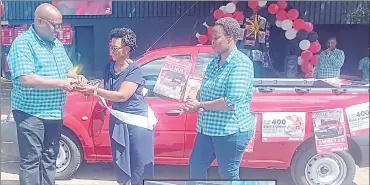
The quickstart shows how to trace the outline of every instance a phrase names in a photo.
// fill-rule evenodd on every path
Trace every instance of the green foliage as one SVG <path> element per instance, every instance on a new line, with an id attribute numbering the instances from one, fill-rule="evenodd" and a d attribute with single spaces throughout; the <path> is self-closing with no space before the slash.
<path id="1" fill-rule="evenodd" d="M 347 23 L 352 24 L 369 24 L 370 10 L 368 6 L 358 6 L 357 8 L 348 10 L 345 12 L 346 18 Z"/>

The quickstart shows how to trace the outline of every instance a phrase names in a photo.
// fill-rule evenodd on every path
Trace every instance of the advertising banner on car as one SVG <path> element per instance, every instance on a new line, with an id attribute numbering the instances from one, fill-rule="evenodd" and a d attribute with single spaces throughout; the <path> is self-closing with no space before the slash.
<path id="1" fill-rule="evenodd" d="M 175 58 L 171 57 L 166 57 L 164 63 L 163 67 L 162 67 L 159 75 L 153 90 L 154 92 L 163 96 L 178 100 L 181 100 L 181 98 L 185 90 L 185 85 L 189 76 L 189 75 L 191 68 L 191 63 L 179 60 Z"/>
<path id="2" fill-rule="evenodd" d="M 350 132 L 352 136 L 358 135 L 369 134 L 369 102 L 361 104 L 359 104 L 351 106 L 347 108 L 346 109 L 346 114 L 349 126 Z"/>
<path id="3" fill-rule="evenodd" d="M 339 151 L 344 151 L 348 150 L 348 145 L 346 136 L 346 132 L 343 113 L 343 109 L 334 109 L 330 110 L 326 110 L 314 112 L 312 114 L 313 123 L 316 147 L 318 153 L 327 153 Z"/>
<path id="4" fill-rule="evenodd" d="M 112 14 L 112 1 L 110 0 L 101 0 L 97 1 L 85 0 L 74 1 L 66 0 L 53 0 L 52 3 L 55 6 L 60 10 L 63 15 L 108 15 Z"/>
<path id="5" fill-rule="evenodd" d="M 262 114 L 262 142 L 270 142 L 303 141 L 304 139 L 305 133 L 306 113 L 304 112 L 268 112 Z"/>
<path id="6" fill-rule="evenodd" d="M 245 150 L 246 153 L 253 153 L 254 146 L 255 142 L 255 138 L 257 126 L 258 125 L 257 121 L 258 115 L 257 113 L 252 113 L 253 117 L 254 115 L 255 127 L 254 132 L 252 137 L 249 141 L 247 146 Z"/>

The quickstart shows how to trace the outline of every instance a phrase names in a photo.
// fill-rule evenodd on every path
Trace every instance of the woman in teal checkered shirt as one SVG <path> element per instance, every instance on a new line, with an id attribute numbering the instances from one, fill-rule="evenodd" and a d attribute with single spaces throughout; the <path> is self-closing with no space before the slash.
<path id="1" fill-rule="evenodd" d="M 185 112 L 195 112 L 199 111 L 197 126 L 197 134 L 194 147 L 190 159 L 190 171 L 191 179 L 207 179 L 207 170 L 212 162 L 217 159 L 220 174 L 223 179 L 239 179 L 239 169 L 241 161 L 245 148 L 252 136 L 255 125 L 254 118 L 250 111 L 250 103 L 252 99 L 253 81 L 254 74 L 252 61 L 243 53 L 236 48 L 236 42 L 240 33 L 240 28 L 239 24 L 235 19 L 226 17 L 218 20 L 212 30 L 212 46 L 217 55 L 207 67 L 201 87 L 198 93 L 197 99 L 188 100 L 183 108 Z"/>

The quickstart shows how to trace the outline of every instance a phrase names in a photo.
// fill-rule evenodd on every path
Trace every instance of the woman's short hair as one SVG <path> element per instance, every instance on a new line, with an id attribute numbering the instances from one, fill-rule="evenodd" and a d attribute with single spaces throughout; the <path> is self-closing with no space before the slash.
<path id="1" fill-rule="evenodd" d="M 240 26 L 238 22 L 233 18 L 229 17 L 225 17 L 216 21 L 215 24 L 216 25 L 222 26 L 227 36 L 228 36 L 232 37 L 235 42 L 238 40 L 240 33 Z"/>
<path id="2" fill-rule="evenodd" d="M 115 28 L 110 32 L 109 39 L 110 40 L 113 38 L 122 38 L 122 44 L 124 44 L 126 46 L 130 47 L 131 52 L 132 51 L 135 50 L 137 46 L 136 43 L 136 35 L 131 29 L 127 28 Z"/>

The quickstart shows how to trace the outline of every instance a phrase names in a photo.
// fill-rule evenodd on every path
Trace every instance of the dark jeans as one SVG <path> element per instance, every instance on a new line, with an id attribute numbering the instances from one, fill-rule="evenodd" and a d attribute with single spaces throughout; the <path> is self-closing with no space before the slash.
<path id="1" fill-rule="evenodd" d="M 13 110 L 13 114 L 17 127 L 17 133 L 20 156 L 20 168 L 19 177 L 20 185 L 55 185 L 56 161 L 59 150 L 59 143 L 61 136 L 61 131 L 63 123 L 63 120 L 44 120 L 18 110 Z"/>
<path id="2" fill-rule="evenodd" d="M 245 149 L 247 145 L 253 134 L 253 131 L 249 131 L 247 132 L 241 132 L 227 136 L 208 136 L 197 132 L 197 134 L 193 150 L 190 159 L 190 179 L 198 179 L 202 180 L 207 179 L 207 171 L 211 163 L 217 158 L 218 167 L 220 176 L 224 179 L 233 180 L 239 180 L 239 169 L 242 157 Z"/>

